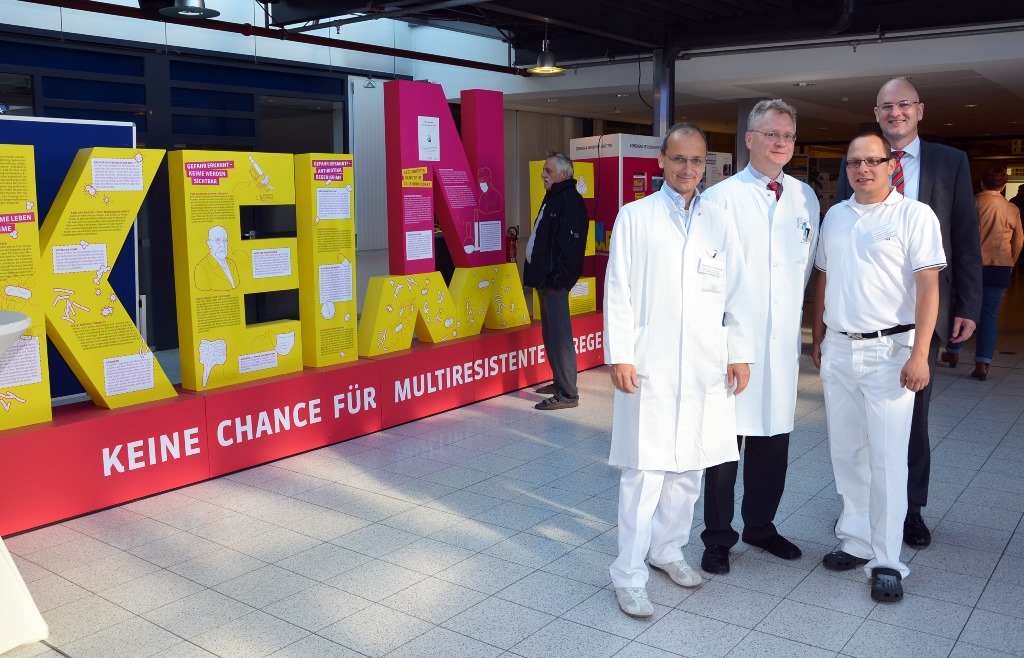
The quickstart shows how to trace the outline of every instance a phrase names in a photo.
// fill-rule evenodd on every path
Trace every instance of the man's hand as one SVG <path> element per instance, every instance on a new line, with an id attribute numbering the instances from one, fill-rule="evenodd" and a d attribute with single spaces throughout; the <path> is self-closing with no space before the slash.
<path id="1" fill-rule="evenodd" d="M 900 380 L 901 386 L 915 393 L 924 389 L 929 384 L 930 376 L 926 353 L 920 353 L 918 354 L 912 354 L 910 358 L 906 363 L 900 373 Z"/>
<path id="2" fill-rule="evenodd" d="M 973 334 L 977 326 L 975 322 L 967 318 L 954 317 L 952 332 L 950 339 L 951 343 L 960 343 L 969 339 Z"/>
<path id="3" fill-rule="evenodd" d="M 816 368 L 820 370 L 821 366 L 821 342 L 817 341 L 812 341 L 812 361 Z"/>
<path id="4" fill-rule="evenodd" d="M 634 394 L 634 389 L 639 387 L 639 381 L 634 364 L 611 364 L 611 380 L 616 389 L 625 393 L 630 394 Z"/>
<path id="5" fill-rule="evenodd" d="M 735 384 L 734 395 L 738 394 L 746 388 L 749 382 L 750 376 L 750 370 L 748 364 L 742 363 L 736 364 L 729 364 L 727 369 L 728 379 L 728 385 L 731 389 Z"/>

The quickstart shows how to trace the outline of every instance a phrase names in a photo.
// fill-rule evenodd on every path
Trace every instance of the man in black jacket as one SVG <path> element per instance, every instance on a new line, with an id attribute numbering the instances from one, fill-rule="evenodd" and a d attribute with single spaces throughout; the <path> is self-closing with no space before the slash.
<path id="1" fill-rule="evenodd" d="M 563 153 L 549 153 L 544 165 L 542 176 L 546 193 L 526 249 L 526 262 L 524 270 L 524 283 L 536 289 L 540 302 L 542 333 L 554 383 L 537 391 L 544 393 L 553 393 L 553 397 L 544 400 L 535 406 L 542 411 L 578 407 L 577 366 L 568 301 L 570 291 L 579 279 L 582 271 L 589 221 L 584 201 L 576 188 L 572 161 Z"/>
<path id="2" fill-rule="evenodd" d="M 883 135 L 891 147 L 897 162 L 891 183 L 903 196 L 928 204 L 938 217 L 947 266 L 939 273 L 939 310 L 929 354 L 930 369 L 934 370 L 939 346 L 948 342 L 963 343 L 973 334 L 980 316 L 982 293 L 982 265 L 976 205 L 974 199 L 968 158 L 964 152 L 947 146 L 921 140 L 918 134 L 918 123 L 924 116 L 924 105 L 916 88 L 906 78 L 895 78 L 885 82 L 878 93 L 874 114 Z M 908 456 L 908 511 L 904 526 L 904 542 L 919 550 L 931 544 L 931 534 L 920 512 L 927 503 L 930 468 L 930 442 L 928 432 L 928 414 L 933 376 L 926 387 L 916 393 Z M 846 175 L 841 175 L 837 185 L 836 201 L 848 199 L 853 192 Z M 845 157 L 839 169 L 845 172 Z"/>

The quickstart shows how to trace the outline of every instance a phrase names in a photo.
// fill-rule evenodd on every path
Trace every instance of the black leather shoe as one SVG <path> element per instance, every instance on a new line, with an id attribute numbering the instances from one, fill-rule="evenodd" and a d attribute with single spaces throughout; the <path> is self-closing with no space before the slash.
<path id="1" fill-rule="evenodd" d="M 920 513 L 908 513 L 904 522 L 903 535 L 904 543 L 915 548 L 923 548 L 929 546 L 931 542 L 931 534 Z"/>
<path id="2" fill-rule="evenodd" d="M 712 545 L 705 548 L 701 562 L 701 569 L 709 573 L 718 574 L 724 574 L 729 573 L 730 569 L 729 560 L 729 548 L 722 545 Z"/>
<path id="3" fill-rule="evenodd" d="M 776 534 L 765 539 L 757 540 L 742 539 L 745 543 L 762 549 L 781 559 L 790 560 L 798 559 L 802 554 L 801 550 L 794 544 L 780 535 Z"/>

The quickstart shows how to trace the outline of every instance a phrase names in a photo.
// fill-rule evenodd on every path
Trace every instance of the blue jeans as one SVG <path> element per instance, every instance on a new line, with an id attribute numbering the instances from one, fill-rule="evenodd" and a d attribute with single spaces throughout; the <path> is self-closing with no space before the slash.
<path id="1" fill-rule="evenodd" d="M 983 291 L 983 301 L 980 320 L 976 334 L 975 363 L 991 364 L 998 333 L 998 311 L 1006 288 L 1000 287 L 984 286 Z M 964 345 L 960 343 L 949 343 L 946 348 L 947 352 L 958 354 Z"/>

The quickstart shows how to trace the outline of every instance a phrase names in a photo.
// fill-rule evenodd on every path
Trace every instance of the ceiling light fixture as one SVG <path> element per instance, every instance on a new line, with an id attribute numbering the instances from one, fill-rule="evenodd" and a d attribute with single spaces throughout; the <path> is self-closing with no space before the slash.
<path id="1" fill-rule="evenodd" d="M 565 69 L 561 67 L 557 66 L 555 57 L 553 53 L 549 48 L 548 31 L 547 23 L 545 25 L 545 36 L 542 42 L 542 48 L 540 53 L 539 53 L 536 66 L 528 69 L 529 73 L 544 75 L 555 75 L 563 73 Z"/>
<path id="2" fill-rule="evenodd" d="M 550 98 L 546 99 L 546 102 L 551 103 L 557 103 L 558 101 L 558 99 L 553 98 Z"/>
<path id="3" fill-rule="evenodd" d="M 175 0 L 174 6 L 161 8 L 160 13 L 165 16 L 174 18 L 193 19 L 200 19 L 213 18 L 219 16 L 220 12 L 216 10 L 206 8 L 205 4 L 205 0 Z"/>
<path id="4" fill-rule="evenodd" d="M 813 84 L 815 83 L 805 82 L 795 82 L 797 83 L 793 83 L 793 86 L 802 87 L 807 87 L 815 85 Z"/>
<path id="5" fill-rule="evenodd" d="M 978 107 L 978 105 L 976 104 L 964 104 L 963 107 L 968 108 L 968 109 Z"/>
<path id="6" fill-rule="evenodd" d="M 631 96 L 631 94 L 627 93 L 620 93 L 616 94 L 617 99 L 618 98 L 626 98 Z"/>

